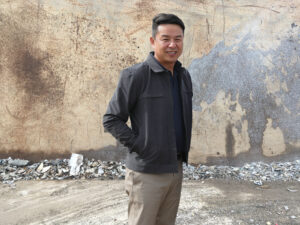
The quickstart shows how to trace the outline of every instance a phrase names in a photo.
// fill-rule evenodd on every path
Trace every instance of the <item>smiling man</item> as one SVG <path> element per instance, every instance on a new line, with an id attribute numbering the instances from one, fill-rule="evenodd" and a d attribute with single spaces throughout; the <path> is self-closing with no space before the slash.
<path id="1" fill-rule="evenodd" d="M 179 204 L 182 184 L 182 163 L 187 162 L 190 145 L 192 122 L 192 85 L 190 76 L 187 70 L 182 67 L 178 59 L 182 52 L 185 26 L 181 19 L 175 15 L 162 13 L 153 18 L 151 44 L 154 51 L 150 53 L 147 59 L 142 63 L 134 65 L 122 71 L 118 85 L 109 105 L 106 113 L 103 118 L 104 129 L 109 132 L 121 143 L 128 148 L 126 163 L 125 189 L 129 197 L 128 212 L 128 225 L 174 225 Z M 129 117 L 131 122 L 131 128 L 126 123 Z"/>

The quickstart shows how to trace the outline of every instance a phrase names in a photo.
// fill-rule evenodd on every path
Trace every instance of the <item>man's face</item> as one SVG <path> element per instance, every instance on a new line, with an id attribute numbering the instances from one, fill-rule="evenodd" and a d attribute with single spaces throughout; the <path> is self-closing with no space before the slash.
<path id="1" fill-rule="evenodd" d="M 173 67 L 175 63 L 179 57 L 182 53 L 183 47 L 183 37 L 184 37 L 182 28 L 178 25 L 172 24 L 162 24 L 158 26 L 157 34 L 156 34 L 155 38 L 151 37 L 150 42 L 154 51 L 154 55 L 157 60 L 165 67 L 168 69 L 173 70 Z"/>

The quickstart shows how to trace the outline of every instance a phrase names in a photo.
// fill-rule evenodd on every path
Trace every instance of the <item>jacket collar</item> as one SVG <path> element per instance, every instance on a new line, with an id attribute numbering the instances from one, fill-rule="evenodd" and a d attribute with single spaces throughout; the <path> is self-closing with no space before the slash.
<path id="1" fill-rule="evenodd" d="M 152 70 L 157 73 L 167 71 L 169 71 L 164 67 L 156 60 L 154 56 L 154 52 L 152 52 L 154 51 L 150 52 L 148 57 L 147 57 L 146 61 Z M 179 70 L 180 69 L 182 64 L 177 60 L 174 67 L 175 70 Z"/>

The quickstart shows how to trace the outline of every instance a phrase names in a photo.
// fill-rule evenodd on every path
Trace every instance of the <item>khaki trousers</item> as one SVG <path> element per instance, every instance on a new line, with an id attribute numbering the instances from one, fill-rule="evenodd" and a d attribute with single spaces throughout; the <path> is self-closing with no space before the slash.
<path id="1" fill-rule="evenodd" d="M 174 225 L 179 204 L 182 184 L 182 161 L 179 164 L 179 172 L 177 173 L 154 174 L 142 173 L 127 169 L 125 179 L 125 190 L 129 197 L 128 212 L 128 225 Z"/>

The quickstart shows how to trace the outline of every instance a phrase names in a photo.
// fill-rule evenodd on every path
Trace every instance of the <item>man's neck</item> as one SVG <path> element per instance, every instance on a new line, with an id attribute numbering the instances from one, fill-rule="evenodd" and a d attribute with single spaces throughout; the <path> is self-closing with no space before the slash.
<path id="1" fill-rule="evenodd" d="M 159 60 L 155 55 L 154 53 L 154 55 L 155 59 L 165 68 L 171 72 L 173 76 L 174 71 L 175 63 L 164 63 Z"/>

